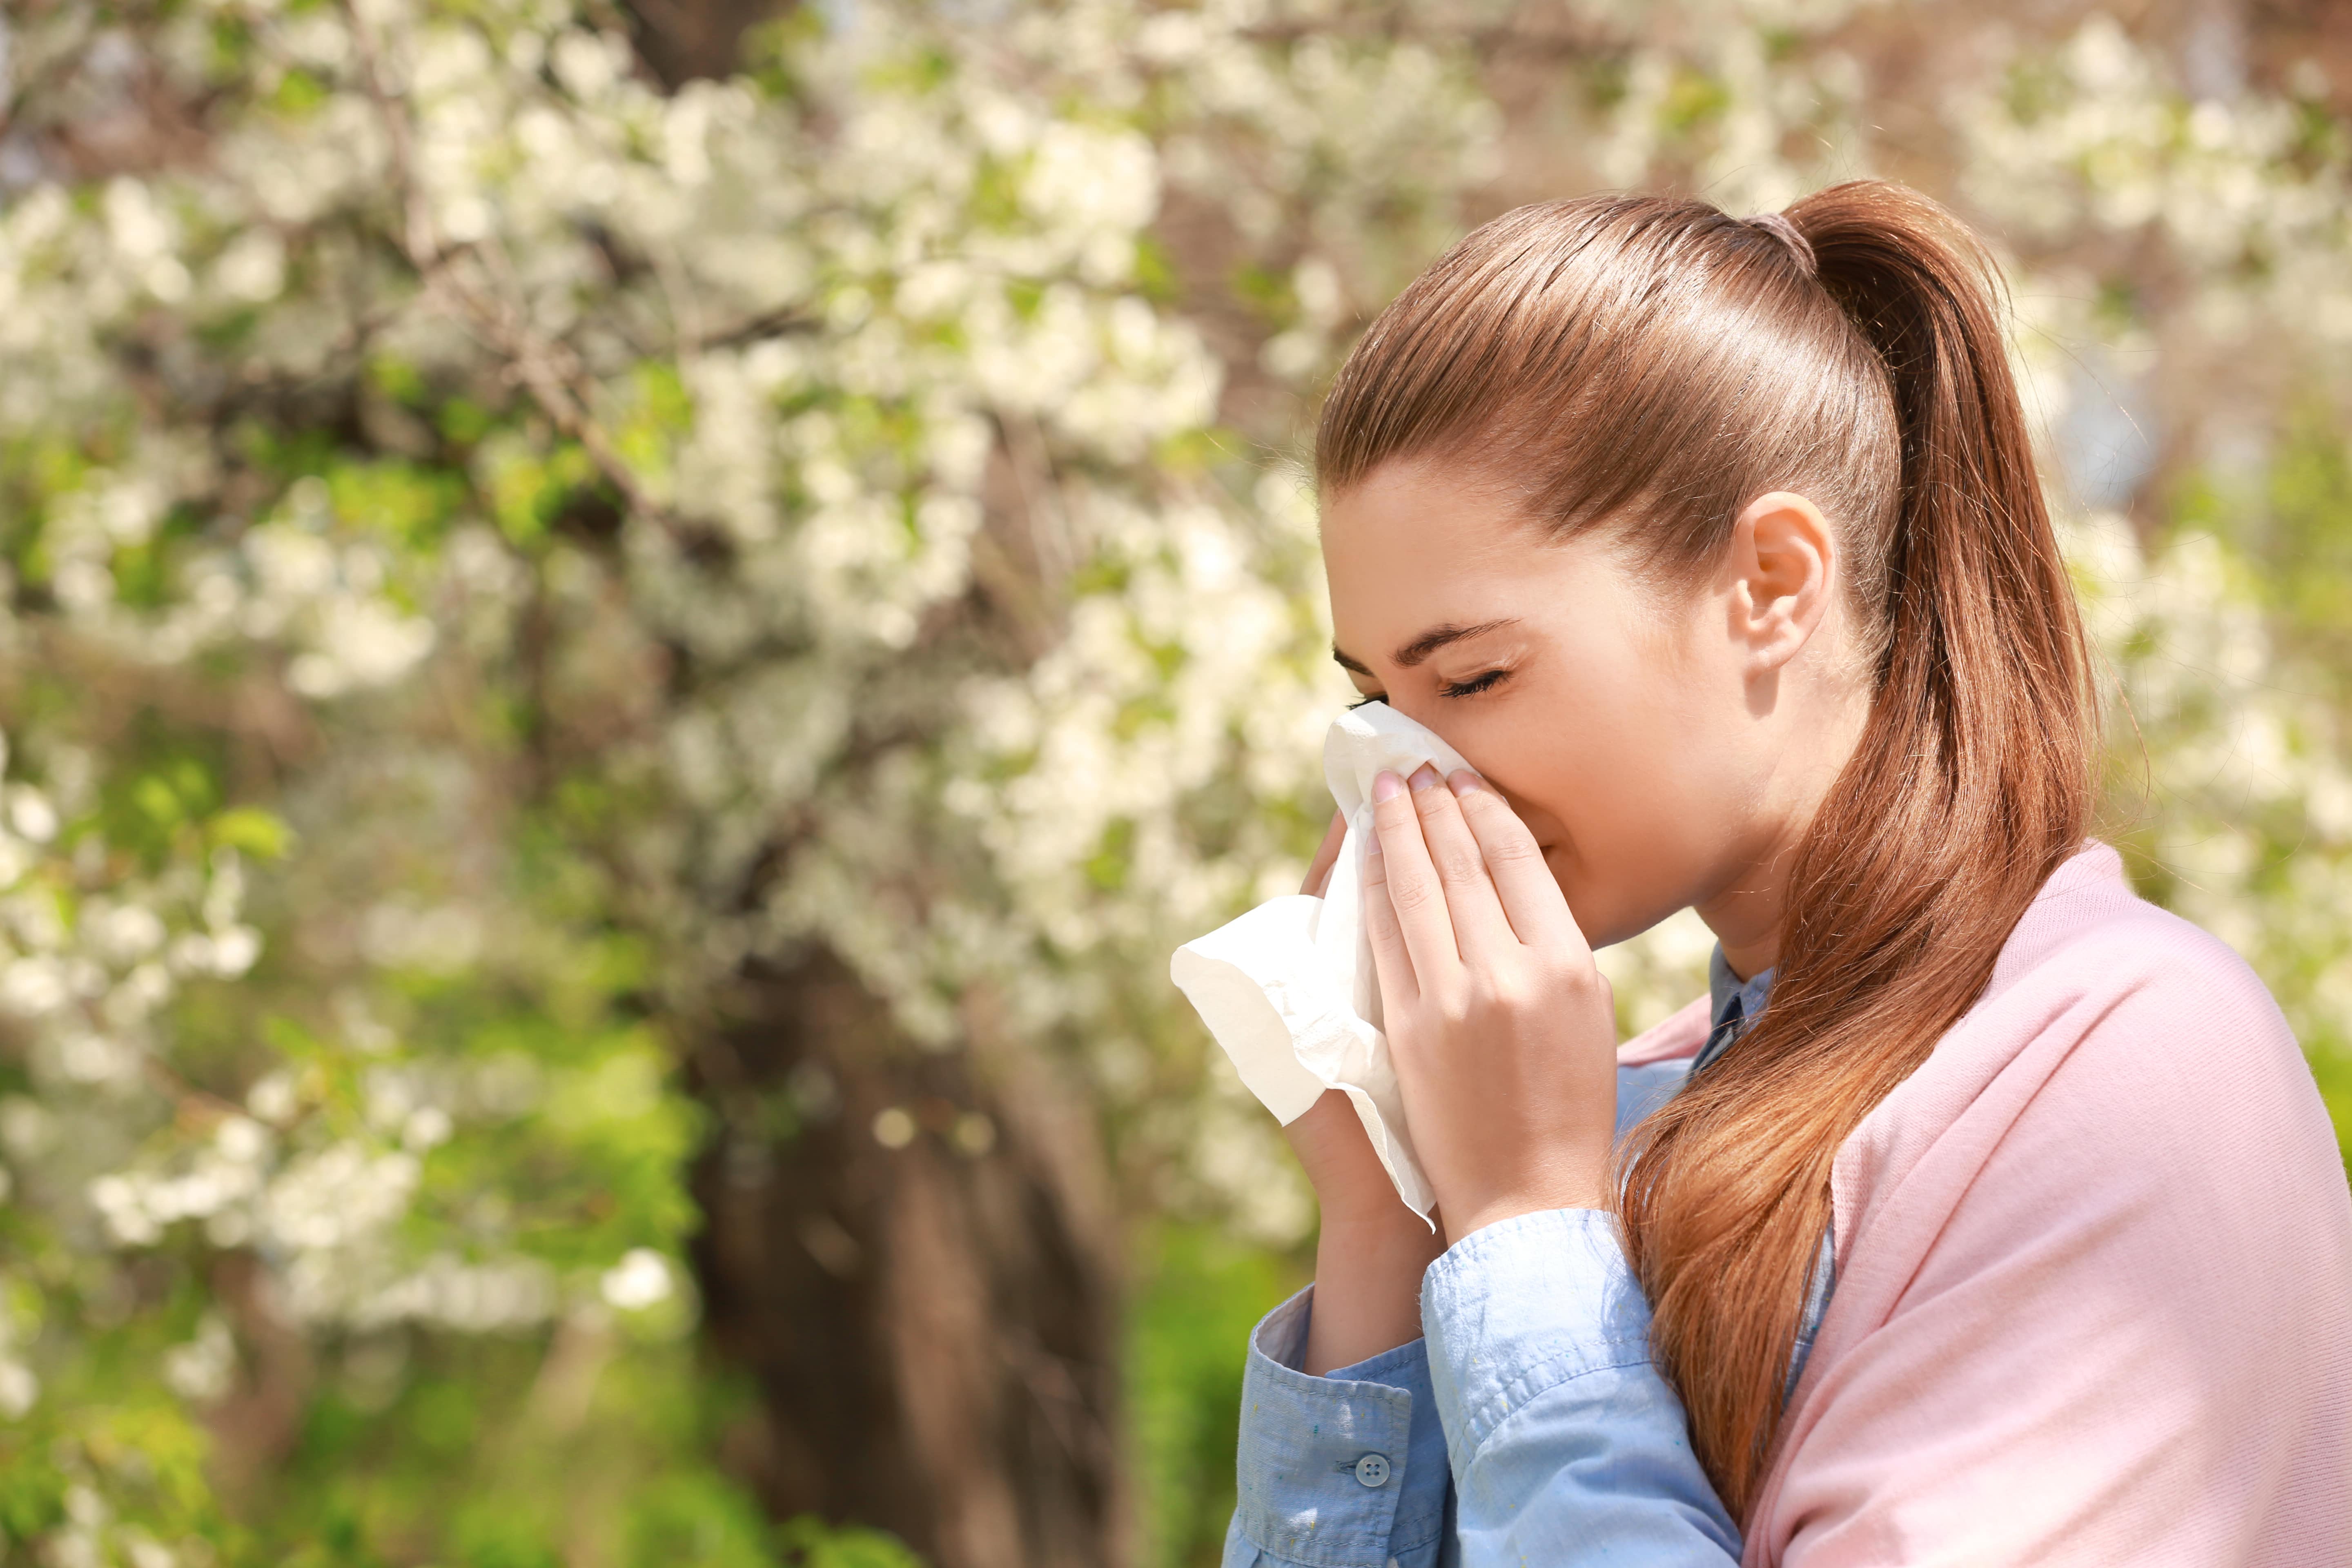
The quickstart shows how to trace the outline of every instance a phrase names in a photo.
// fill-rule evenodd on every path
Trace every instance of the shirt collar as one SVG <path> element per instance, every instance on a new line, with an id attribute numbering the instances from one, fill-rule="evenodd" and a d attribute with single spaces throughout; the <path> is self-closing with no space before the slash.
<path id="1" fill-rule="evenodd" d="M 1732 970 L 1719 942 L 1714 947 L 1709 960 L 1710 1015 L 1712 1025 L 1724 1022 L 1731 1001 L 1736 997 L 1741 1005 L 1742 1019 L 1751 1021 L 1763 1006 L 1774 971 L 1769 967 L 1744 982 Z"/>
<path id="2" fill-rule="evenodd" d="M 1693 1070 L 1713 1060 L 1739 1033 L 1743 1032 L 1764 1008 L 1774 970 L 1767 968 L 1744 982 L 1734 973 L 1719 943 L 1714 947 L 1709 963 L 1710 1001 L 1710 1037 Z"/>

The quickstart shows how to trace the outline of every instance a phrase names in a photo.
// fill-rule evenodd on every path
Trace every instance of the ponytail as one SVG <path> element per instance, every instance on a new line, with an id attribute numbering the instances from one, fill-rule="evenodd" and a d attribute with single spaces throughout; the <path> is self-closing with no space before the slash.
<path id="1" fill-rule="evenodd" d="M 1817 279 L 1885 367 L 1900 443 L 1900 496 L 1884 551 L 1885 588 L 1875 693 L 1863 738 L 1799 847 L 1769 1003 L 1748 1034 L 1643 1125 L 1626 1157 L 1622 1213 L 1631 1259 L 1654 1307 L 1654 1344 L 1686 1404 L 1695 1448 L 1736 1518 L 1753 1505 L 1779 1429 L 1793 1349 L 1831 1205 L 1832 1164 L 1844 1139 L 1927 1055 L 1982 992 L 2004 942 L 2044 880 L 2081 844 L 2095 798 L 2096 710 L 2077 610 L 2040 488 L 1995 303 L 1998 273 L 1975 239 L 1929 201 L 1885 184 L 1855 183 L 1816 193 L 1784 215 L 1810 247 Z"/>
<path id="2" fill-rule="evenodd" d="M 1520 207 L 1482 226 L 1413 282 L 1364 334 L 1336 380 L 1318 432 L 1318 476 L 1327 494 L 1353 486 L 1383 463 L 1429 453 L 1484 462 L 1554 538 L 1601 528 L 1621 533 L 1661 572 L 1697 582 L 1718 567 L 1740 507 L 1778 488 L 1808 494 L 1838 525 L 1846 584 L 1874 695 L 1862 739 L 1797 849 L 1770 1000 L 1750 1030 L 1638 1128 L 1624 1154 L 1621 1215 L 1630 1258 L 1653 1306 L 1654 1351 L 1685 1400 L 1695 1450 L 1735 1517 L 1752 1507 L 1779 1430 L 1795 1341 L 1832 1205 L 1832 1165 L 1843 1142 L 1980 995 L 2008 935 L 2048 875 L 2081 844 L 2095 798 L 2095 710 L 2078 616 L 2039 486 L 2004 343 L 1996 268 L 1968 231 L 1930 201 L 1890 184 L 1861 181 L 1817 193 L 1772 218 L 1741 223 L 1703 202 L 1621 195 Z"/>

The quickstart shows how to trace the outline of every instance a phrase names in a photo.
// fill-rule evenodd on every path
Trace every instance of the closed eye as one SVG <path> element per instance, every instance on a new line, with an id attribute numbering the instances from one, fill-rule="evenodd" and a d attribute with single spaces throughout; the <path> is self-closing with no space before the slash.
<path id="1" fill-rule="evenodd" d="M 1513 672 L 1506 668 L 1490 670 L 1465 681 L 1443 683 L 1440 688 L 1440 695 L 1450 698 L 1468 697 L 1492 689 L 1508 679 Z"/>

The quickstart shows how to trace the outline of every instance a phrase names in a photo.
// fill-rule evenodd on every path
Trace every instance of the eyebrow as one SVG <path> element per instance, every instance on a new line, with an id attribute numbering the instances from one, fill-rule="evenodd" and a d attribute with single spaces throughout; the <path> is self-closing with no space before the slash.
<path id="1" fill-rule="evenodd" d="M 1448 624 L 1432 629 L 1397 649 L 1391 658 L 1399 667 L 1410 668 L 1418 666 L 1441 648 L 1459 641 L 1517 624 L 1517 617 L 1506 617 L 1466 626 Z M 1367 667 L 1335 646 L 1332 649 L 1332 658 L 1343 668 L 1369 677 L 1374 674 Z"/>

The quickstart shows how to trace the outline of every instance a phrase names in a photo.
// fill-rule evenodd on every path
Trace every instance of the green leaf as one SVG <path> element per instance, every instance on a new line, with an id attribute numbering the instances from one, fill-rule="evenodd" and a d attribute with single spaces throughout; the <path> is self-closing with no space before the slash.
<path id="1" fill-rule="evenodd" d="M 279 817 L 266 810 L 256 807 L 236 807 L 214 816 L 206 826 L 214 846 L 233 847 L 263 860 L 282 860 L 293 845 L 294 834 Z"/>

